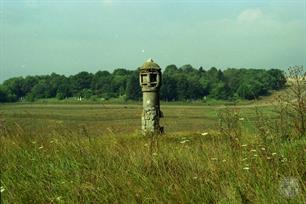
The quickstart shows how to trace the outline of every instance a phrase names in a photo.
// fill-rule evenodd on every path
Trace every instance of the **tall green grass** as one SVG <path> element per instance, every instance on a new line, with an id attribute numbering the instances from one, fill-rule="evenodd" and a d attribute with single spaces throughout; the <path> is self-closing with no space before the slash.
<path id="1" fill-rule="evenodd" d="M 289 142 L 272 141 L 268 145 L 256 134 L 242 135 L 237 146 L 233 147 L 230 139 L 216 130 L 209 130 L 207 134 L 171 134 L 156 138 L 146 138 L 136 134 L 122 135 L 111 135 L 100 137 L 92 137 L 84 126 L 79 132 L 68 135 L 62 134 L 58 131 L 51 134 L 38 134 L 26 132 L 16 124 L 15 129 L 2 129 L 1 136 L 1 203 L 305 203 L 305 149 L 306 141 L 302 139 Z M 285 187 L 288 179 L 295 183 Z"/>

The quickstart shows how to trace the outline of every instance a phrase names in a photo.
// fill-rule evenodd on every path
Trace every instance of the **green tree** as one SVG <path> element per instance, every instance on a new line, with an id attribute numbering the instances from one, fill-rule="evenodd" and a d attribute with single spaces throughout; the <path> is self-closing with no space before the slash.
<path id="1" fill-rule="evenodd" d="M 163 71 L 164 76 L 168 75 L 166 76 L 172 76 L 173 77 L 178 71 L 178 69 L 176 65 L 173 64 L 171 65 L 166 66 L 164 73 Z"/>
<path id="2" fill-rule="evenodd" d="M 112 76 L 108 71 L 99 71 L 97 72 L 96 72 L 92 80 L 92 82 L 91 87 L 95 94 L 98 95 L 106 94 L 111 92 Z"/>
<path id="3" fill-rule="evenodd" d="M 126 90 L 126 95 L 127 99 L 135 100 L 139 100 L 141 97 L 141 88 L 139 82 L 139 73 L 138 71 L 134 71 L 129 77 L 127 81 Z"/>
<path id="4" fill-rule="evenodd" d="M 24 80 L 23 77 L 15 77 L 10 79 L 9 79 L 5 81 L 4 81 L 3 85 L 4 85 L 8 88 L 10 92 L 14 94 L 18 99 L 24 96 L 25 96 L 24 84 Z"/>
<path id="5" fill-rule="evenodd" d="M 9 87 L 3 86 L 5 85 L 0 85 L 0 103 L 7 102 L 13 102 L 17 101 L 17 99 L 16 95 L 15 95 L 12 93 L 11 92 L 8 88 Z"/>
<path id="6" fill-rule="evenodd" d="M 122 69 L 115 69 L 112 75 L 111 88 L 112 93 L 116 94 L 116 96 L 120 96 L 125 94 L 126 93 L 126 89 L 127 81 L 129 77 L 132 73 L 132 71 L 130 71 Z"/>
<path id="7" fill-rule="evenodd" d="M 63 78 L 65 79 L 62 79 L 60 85 L 59 83 L 56 95 L 56 98 L 60 99 L 64 99 L 72 96 L 72 87 L 69 80 L 67 78 Z"/>
<path id="8" fill-rule="evenodd" d="M 2 85 L 0 85 L 0 102 L 8 102 L 8 91 L 6 87 Z"/>
<path id="9" fill-rule="evenodd" d="M 197 70 L 193 68 L 190 64 L 185 64 L 187 65 L 183 65 L 183 66 L 179 68 L 179 70 L 185 73 L 190 73 L 198 71 Z"/>
<path id="10" fill-rule="evenodd" d="M 231 99 L 233 96 L 230 95 L 230 89 L 228 85 L 228 84 L 225 83 L 221 81 L 215 85 L 210 94 L 211 97 L 217 99 L 221 99 L 225 100 L 227 99 Z"/>
<path id="11" fill-rule="evenodd" d="M 162 85 L 160 91 L 162 100 L 196 100 L 208 95 L 213 98 L 220 99 L 231 99 L 238 96 L 247 99 L 253 99 L 259 96 L 268 94 L 270 90 L 276 90 L 284 87 L 286 83 L 286 79 L 283 72 L 277 69 L 266 70 L 262 69 L 239 69 L 231 68 L 224 71 L 219 70 L 213 67 L 206 71 L 201 67 L 198 69 L 193 68 L 189 63 L 178 68 L 173 64 L 167 66 L 163 73 Z M 96 96 L 107 98 L 125 96 L 129 99 L 138 100 L 141 98 L 141 93 L 138 78 L 138 71 L 134 71 L 123 69 L 115 69 L 112 74 L 107 71 L 99 71 L 94 74 L 89 73 L 85 71 L 69 77 L 53 73 L 50 75 L 40 76 L 16 77 L 6 80 L 2 85 L 6 88 L 1 87 L 1 93 L 2 101 L 6 100 L 13 101 L 25 96 L 30 100 L 37 98 L 45 98 L 56 97 L 60 99 L 73 96 Z"/>
<path id="12" fill-rule="evenodd" d="M 51 97 L 49 95 L 49 85 L 46 80 L 40 80 L 32 89 L 30 95 L 30 97 L 32 97 L 36 99 L 41 98 L 47 98 Z"/>
<path id="13" fill-rule="evenodd" d="M 83 71 L 71 77 L 70 77 L 72 88 L 73 93 L 76 94 L 80 91 L 84 89 L 90 89 L 91 87 L 93 76 L 94 75 L 85 71 Z"/>
<path id="14" fill-rule="evenodd" d="M 34 86 L 38 83 L 39 79 L 38 77 L 34 76 L 28 76 L 26 77 L 25 77 L 23 85 L 23 91 L 25 95 L 29 94 Z"/>
<path id="15" fill-rule="evenodd" d="M 90 89 L 84 89 L 80 91 L 78 95 L 79 96 L 83 98 L 88 99 L 92 97 L 93 95 L 93 91 Z"/>
<path id="16" fill-rule="evenodd" d="M 286 76 L 285 78 L 284 72 L 278 69 L 271 69 L 266 72 L 269 74 L 270 78 L 268 82 L 269 82 L 269 88 L 276 90 L 278 90 L 285 87 L 285 85 L 287 81 L 286 80 Z"/>
<path id="17" fill-rule="evenodd" d="M 251 80 L 253 81 L 247 81 L 242 83 L 239 87 L 237 91 L 237 93 L 241 98 L 248 99 L 254 99 L 266 92 L 265 88 L 264 88 L 263 84 L 257 81 Z"/>
<path id="18" fill-rule="evenodd" d="M 160 91 L 160 95 L 162 100 L 169 101 L 173 101 L 178 99 L 177 92 L 177 88 L 176 81 L 173 77 L 166 75 L 163 78 L 162 85 Z"/>

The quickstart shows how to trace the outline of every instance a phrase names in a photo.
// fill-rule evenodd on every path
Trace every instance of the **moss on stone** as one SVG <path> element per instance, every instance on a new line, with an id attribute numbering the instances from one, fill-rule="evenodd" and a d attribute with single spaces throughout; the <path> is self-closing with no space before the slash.
<path id="1" fill-rule="evenodd" d="M 148 60 L 150 61 L 146 61 L 141 67 L 141 69 L 161 69 L 159 65 L 154 62 L 153 60 Z"/>

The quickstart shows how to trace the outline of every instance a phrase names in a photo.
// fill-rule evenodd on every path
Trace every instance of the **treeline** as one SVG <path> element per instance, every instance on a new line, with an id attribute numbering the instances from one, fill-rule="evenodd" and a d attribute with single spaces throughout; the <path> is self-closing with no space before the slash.
<path id="1" fill-rule="evenodd" d="M 277 90 L 283 88 L 286 82 L 286 78 L 281 70 L 275 69 L 266 70 L 262 69 L 238 69 L 232 68 L 222 71 L 213 67 L 208 70 L 202 68 L 196 69 L 189 65 L 185 65 L 179 68 L 174 65 L 170 65 L 165 68 L 162 77 L 162 84 L 160 92 L 162 100 L 168 101 L 189 100 L 195 100 L 208 98 L 228 100 L 243 99 L 253 99 L 267 94 L 272 90 Z M 111 73 L 107 71 L 99 71 L 94 74 L 83 71 L 77 74 L 68 77 L 53 73 L 49 75 L 20 77 L 11 78 L 3 82 L 0 86 L 0 102 L 14 102 L 20 100 L 32 101 L 43 98 L 54 98 L 63 99 L 73 97 L 92 99 L 92 100 L 116 98 L 121 97 L 127 100 L 140 100 L 142 95 L 138 77 L 138 70 L 133 71 L 124 69 L 116 69 Z"/>

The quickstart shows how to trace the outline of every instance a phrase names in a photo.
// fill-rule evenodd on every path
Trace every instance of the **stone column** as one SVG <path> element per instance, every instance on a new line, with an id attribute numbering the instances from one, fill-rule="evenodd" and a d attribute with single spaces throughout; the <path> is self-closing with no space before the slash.
<path id="1" fill-rule="evenodd" d="M 160 127 L 159 120 L 162 116 L 162 112 L 160 110 L 159 94 L 161 83 L 161 70 L 158 64 L 154 63 L 152 59 L 147 60 L 140 69 L 140 84 L 142 88 L 143 96 L 143 102 L 142 125 L 142 132 L 144 135 L 155 134 L 159 134 L 163 132 L 163 127 Z"/>

